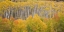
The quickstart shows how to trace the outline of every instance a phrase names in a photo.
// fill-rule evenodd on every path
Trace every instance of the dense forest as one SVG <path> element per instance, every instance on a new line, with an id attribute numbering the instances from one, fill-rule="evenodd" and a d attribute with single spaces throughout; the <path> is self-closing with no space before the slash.
<path id="1" fill-rule="evenodd" d="M 0 0 L 0 32 L 64 32 L 64 4 L 63 0 Z"/>
<path id="2" fill-rule="evenodd" d="M 10 0 L 8 1 L 18 2 L 22 2 L 33 1 L 64 1 L 64 0 Z M 0 0 L 1 1 L 7 1 L 5 0 Z"/>

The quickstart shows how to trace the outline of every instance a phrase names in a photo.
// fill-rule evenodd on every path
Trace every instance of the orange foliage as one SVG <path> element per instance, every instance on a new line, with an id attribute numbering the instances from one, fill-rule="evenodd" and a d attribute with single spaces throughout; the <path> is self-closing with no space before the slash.
<path id="1" fill-rule="evenodd" d="M 57 13 L 54 14 L 54 19 L 57 21 L 59 21 L 59 17 Z"/>
<path id="2" fill-rule="evenodd" d="M 10 17 L 10 20 L 14 21 L 16 19 L 14 17 Z"/>
<path id="3" fill-rule="evenodd" d="M 3 18 L 2 21 L 4 22 L 8 22 L 10 20 L 6 18 Z"/>

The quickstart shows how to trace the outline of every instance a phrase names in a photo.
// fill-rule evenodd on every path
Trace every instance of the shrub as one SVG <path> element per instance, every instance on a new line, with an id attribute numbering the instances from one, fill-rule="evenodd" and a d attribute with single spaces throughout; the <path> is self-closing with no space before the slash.
<path id="1" fill-rule="evenodd" d="M 27 26 L 28 32 L 45 32 L 47 27 L 47 25 L 43 22 L 42 22 L 40 18 L 36 13 L 32 19 L 32 15 L 31 17 L 30 15 L 26 21 L 27 21 Z"/>
<path id="2" fill-rule="evenodd" d="M 25 22 L 24 24 L 24 20 L 20 19 L 18 19 L 14 21 L 13 24 L 12 32 L 27 32 Z"/>

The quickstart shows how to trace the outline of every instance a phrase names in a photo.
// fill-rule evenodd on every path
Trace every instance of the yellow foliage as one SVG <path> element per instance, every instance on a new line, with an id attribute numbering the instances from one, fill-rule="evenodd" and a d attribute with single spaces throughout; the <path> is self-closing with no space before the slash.
<path id="1" fill-rule="evenodd" d="M 49 19 L 45 18 L 43 21 L 40 18 L 37 14 L 34 15 L 33 18 L 31 14 L 26 20 L 18 19 L 16 21 L 13 17 L 10 17 L 10 20 L 6 18 L 3 19 L 0 17 L 0 24 L 3 24 L 3 26 L 2 27 L 4 26 L 7 27 L 9 29 L 11 26 L 10 25 L 11 23 L 10 20 L 15 20 L 13 23 L 13 25 L 12 25 L 12 32 L 31 32 L 32 31 L 32 32 L 45 32 L 47 28 L 47 26 L 46 23 L 48 24 L 49 23 L 50 26 L 52 27 L 51 30 L 53 30 L 53 22 L 47 22 L 45 23 L 44 21 L 49 21 Z M 53 1 L 50 2 L 51 1 L 47 2 L 47 1 L 36 1 L 36 0 L 31 1 L 31 0 L 28 0 L 27 2 L 17 2 L 17 3 L 13 2 L 7 0 L 2 2 L 0 2 L 0 11 L 7 10 L 9 7 L 13 7 L 16 8 L 16 10 L 18 10 L 18 8 L 17 7 L 23 7 L 23 8 L 20 9 L 24 9 L 24 7 L 29 6 L 30 8 L 34 8 L 35 6 L 38 5 L 38 8 L 37 9 L 40 9 L 40 7 L 44 7 L 44 10 L 47 10 L 47 11 L 50 10 L 50 11 L 54 9 L 54 11 L 58 12 L 58 14 L 54 14 L 54 18 L 55 20 L 58 20 L 60 16 L 61 17 L 61 16 L 64 16 L 64 2 L 53 2 Z M 49 13 L 51 16 L 52 12 Z M 41 11 L 42 13 L 44 12 L 42 12 L 43 11 L 43 8 L 42 11 Z M 36 2 L 33 2 L 33 1 L 36 1 Z M 53 21 L 53 20 L 50 20 L 50 21 Z M 1 20 L 3 20 L 1 21 Z M 25 22 L 25 21 L 27 21 Z M 20 0 L 19 0 L 20 1 Z M 58 11 L 59 10 L 59 11 Z M 5 25 L 4 25 L 5 24 Z M 52 25 L 52 26 L 51 25 Z"/>
<path id="2" fill-rule="evenodd" d="M 46 6 L 45 10 L 50 10 L 49 6 L 48 9 Z"/>
<path id="3" fill-rule="evenodd" d="M 23 20 L 19 19 L 17 21 L 16 19 L 13 23 L 13 25 L 19 28 L 23 27 L 20 25 L 24 25 Z"/>
<path id="4" fill-rule="evenodd" d="M 38 16 L 36 13 L 32 19 L 32 16 L 29 16 L 26 23 L 27 23 L 27 27 L 29 28 L 27 28 L 29 32 L 32 31 L 33 32 L 42 32 L 46 31 L 47 25 L 43 22 L 41 21 L 39 16 Z M 41 31 L 39 31 L 39 30 L 40 30 Z"/>
<path id="5" fill-rule="evenodd" d="M 38 21 L 40 24 L 38 25 L 42 24 L 44 29 L 46 29 L 46 27 L 47 27 L 45 23 L 41 21 L 40 17 L 36 14 L 35 14 L 33 18 L 33 22 L 34 20 L 37 24 Z M 36 21 L 37 21 L 37 22 L 36 22 Z"/>
<path id="6" fill-rule="evenodd" d="M 37 21 L 41 19 L 40 18 L 36 13 L 33 18 L 36 22 Z"/>
<path id="7" fill-rule="evenodd" d="M 32 18 L 31 14 L 26 20 L 32 19 Z"/>
<path id="8" fill-rule="evenodd" d="M 13 22 L 13 26 L 14 26 L 12 31 L 14 31 L 17 30 L 15 31 L 21 32 L 22 31 L 23 32 L 27 32 L 26 29 L 26 25 L 23 21 L 22 19 L 18 19 Z M 19 30 L 20 30 L 21 31 L 19 31 Z"/>
<path id="9" fill-rule="evenodd" d="M 52 2 L 51 3 L 52 8 L 55 8 L 55 4 L 56 3 Z"/>
<path id="10" fill-rule="evenodd" d="M 64 13 L 60 12 L 58 12 L 58 15 L 59 17 L 64 16 Z"/>
<path id="11" fill-rule="evenodd" d="M 2 20 L 2 17 L 0 15 L 0 20 Z"/>
<path id="12" fill-rule="evenodd" d="M 10 20 L 6 18 L 2 18 L 1 20 L 0 18 L 0 30 L 4 32 L 6 30 L 7 30 L 11 31 L 11 21 Z"/>
<path id="13" fill-rule="evenodd" d="M 11 24 L 9 19 L 5 18 L 3 18 L 2 21 L 4 24 Z"/>
<path id="14" fill-rule="evenodd" d="M 45 6 L 45 2 L 43 1 L 44 2 L 40 1 L 42 2 L 37 2 L 38 6 L 38 7 Z"/>
<path id="15" fill-rule="evenodd" d="M 14 28 L 12 28 L 12 32 L 16 32 L 18 31 Z"/>
<path id="16" fill-rule="evenodd" d="M 4 1 L 0 3 L 1 8 L 6 9 L 8 8 L 9 4 L 5 1 Z"/>

